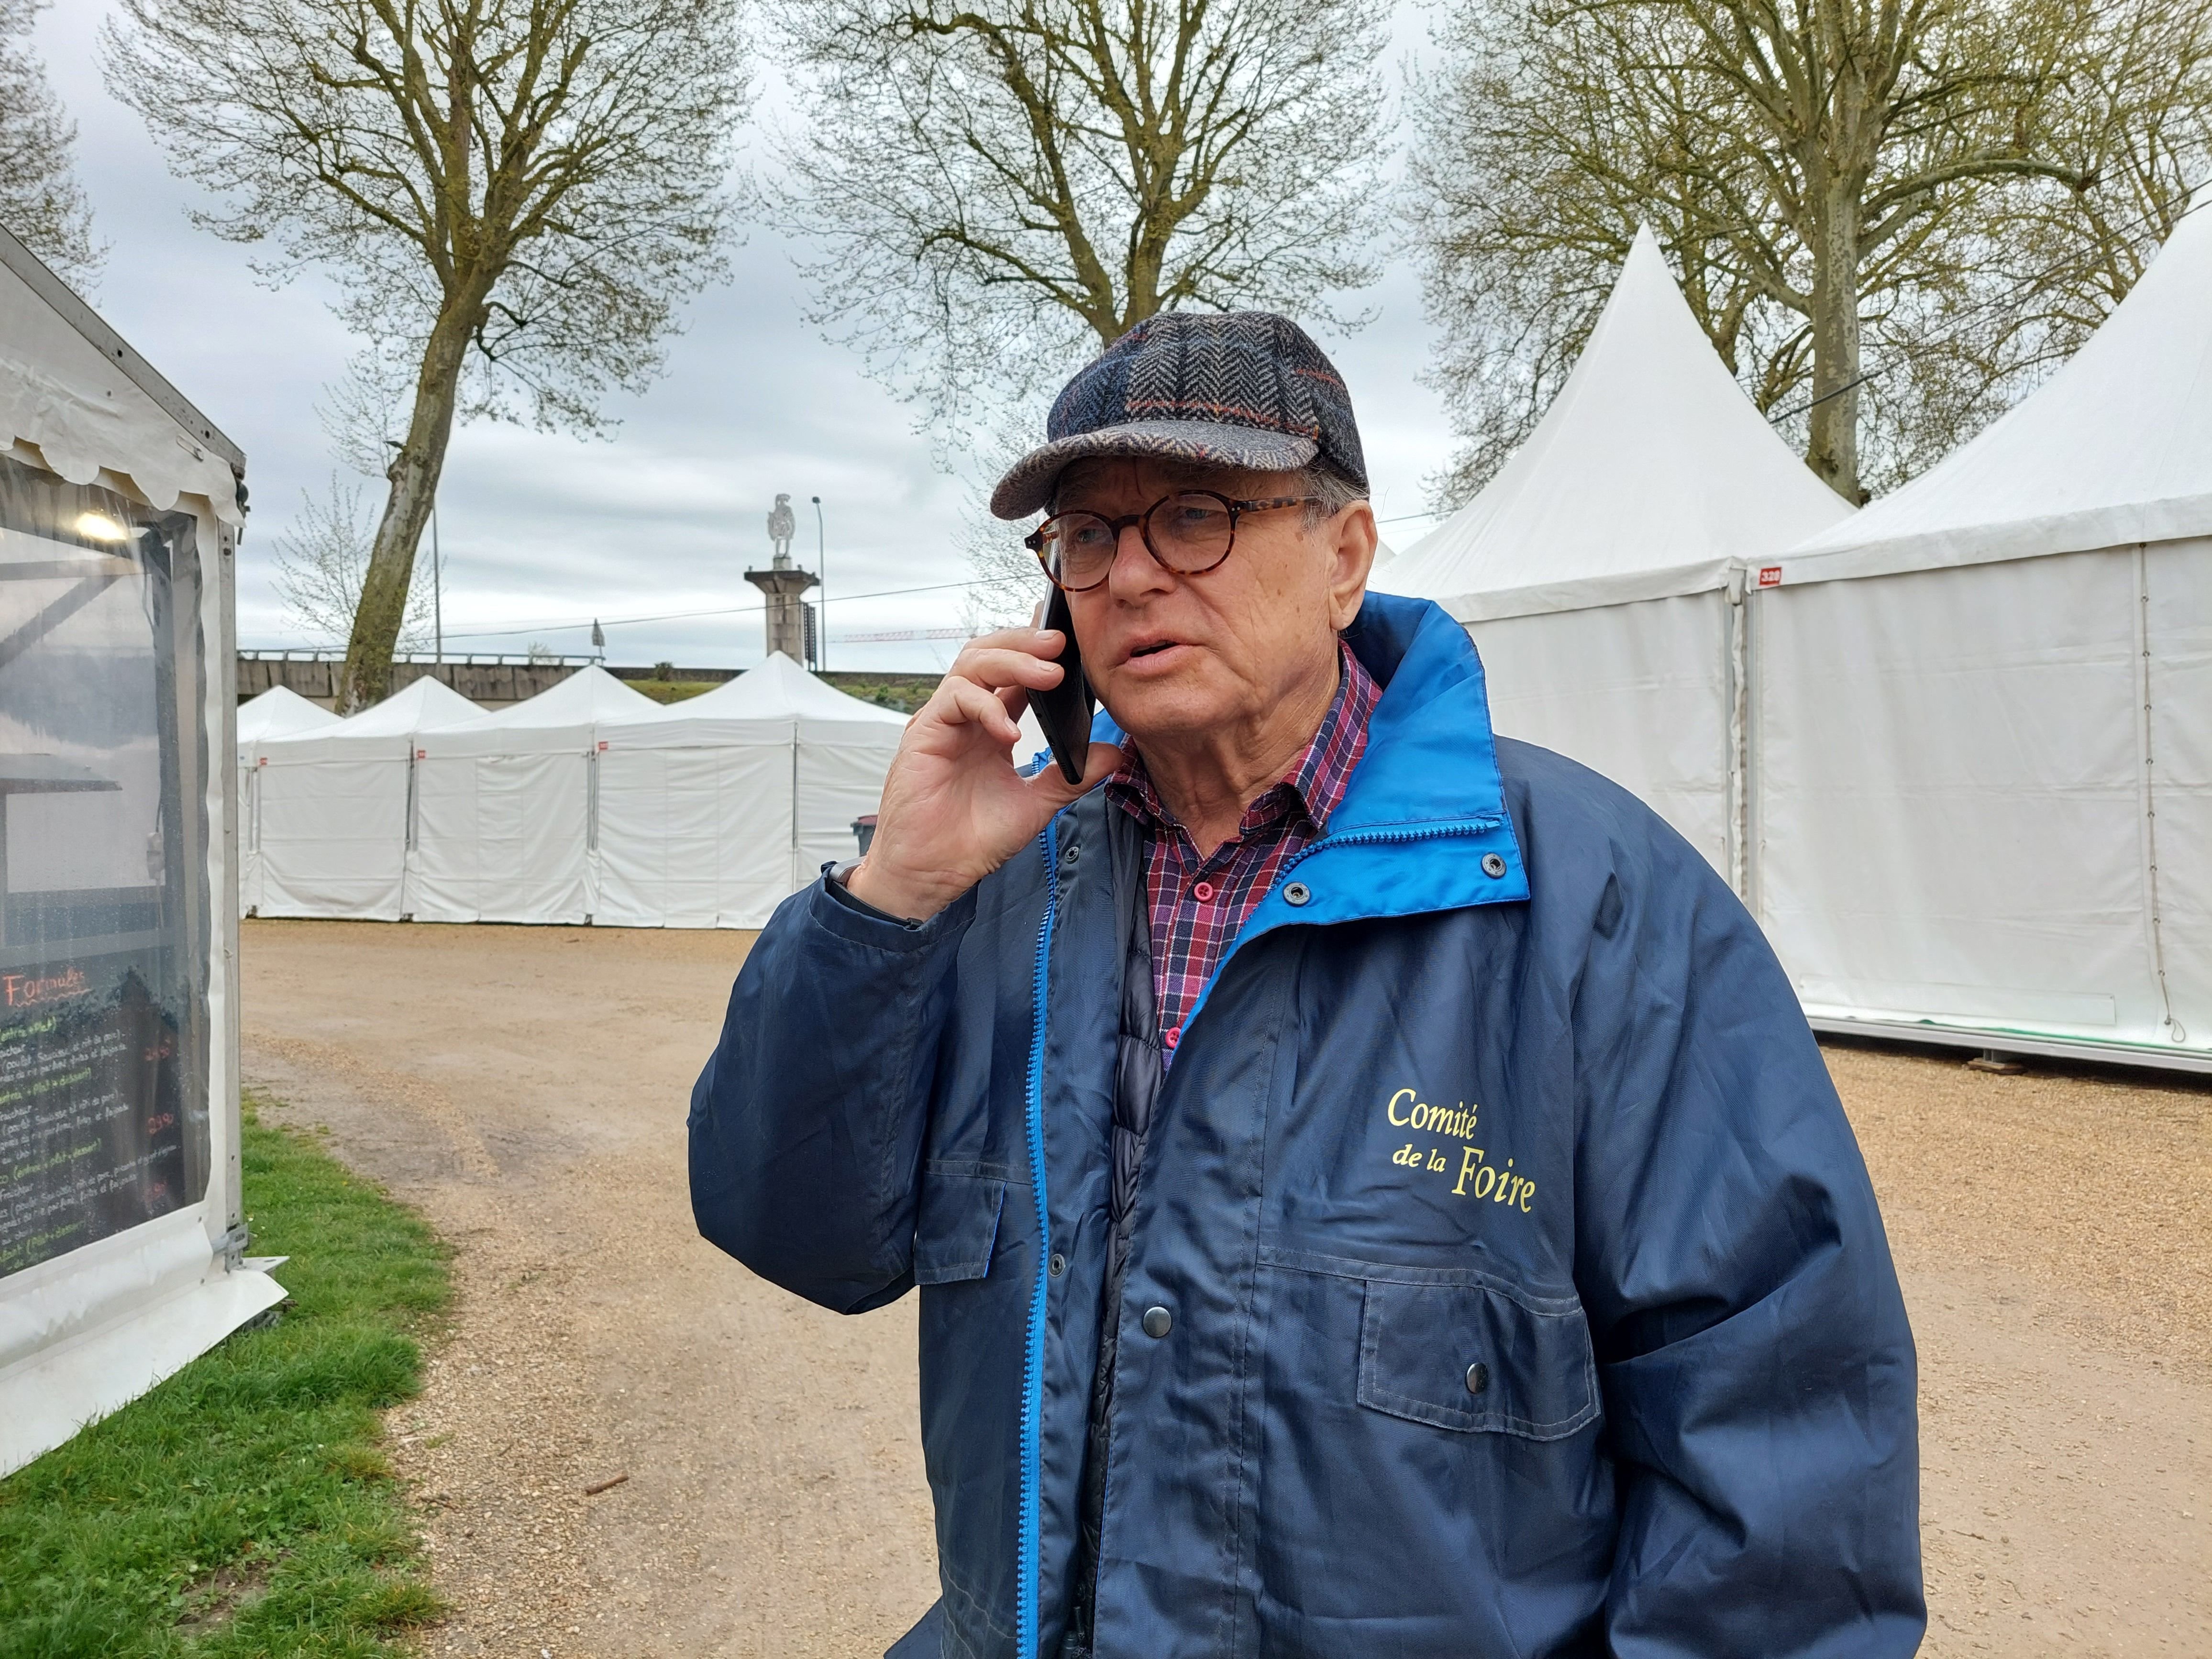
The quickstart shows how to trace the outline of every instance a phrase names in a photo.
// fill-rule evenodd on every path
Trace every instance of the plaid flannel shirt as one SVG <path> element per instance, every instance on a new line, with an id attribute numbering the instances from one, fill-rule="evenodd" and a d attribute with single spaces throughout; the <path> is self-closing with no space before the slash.
<path id="1" fill-rule="evenodd" d="M 1285 776 L 1248 805 L 1235 836 L 1202 860 L 1188 832 L 1165 807 L 1135 750 L 1105 785 L 1109 798 L 1135 817 L 1143 830 L 1153 974 L 1164 1065 L 1171 1063 L 1184 1022 L 1230 945 L 1289 862 L 1325 832 L 1328 817 L 1341 800 L 1366 744 L 1368 725 L 1380 693 L 1374 678 L 1349 650 L 1340 644 L 1340 687 L 1317 731 Z"/>

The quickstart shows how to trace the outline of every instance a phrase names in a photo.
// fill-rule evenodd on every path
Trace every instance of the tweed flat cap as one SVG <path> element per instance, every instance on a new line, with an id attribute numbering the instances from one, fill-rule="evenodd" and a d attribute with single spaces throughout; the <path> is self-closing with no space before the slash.
<path id="1" fill-rule="evenodd" d="M 1046 507 L 1061 471 L 1078 459 L 1105 456 L 1164 457 L 1255 471 L 1297 471 L 1320 462 L 1364 491 L 1368 487 L 1364 457 L 1347 390 L 1329 360 L 1296 322 L 1271 312 L 1203 313 L 1173 312 L 1157 315 L 1130 330 L 1067 382 L 1049 412 L 1047 442 L 1024 457 L 998 482 L 990 508 L 1000 520 L 1018 520 Z"/>

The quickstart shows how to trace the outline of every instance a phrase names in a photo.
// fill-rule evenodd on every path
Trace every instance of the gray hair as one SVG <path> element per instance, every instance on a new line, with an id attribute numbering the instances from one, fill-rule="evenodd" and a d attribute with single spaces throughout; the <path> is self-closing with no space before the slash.
<path id="1" fill-rule="evenodd" d="M 1368 491 L 1325 465 L 1316 465 L 1304 471 L 1299 476 L 1299 492 L 1316 499 L 1304 509 L 1305 527 L 1312 530 L 1355 502 L 1368 499 Z"/>

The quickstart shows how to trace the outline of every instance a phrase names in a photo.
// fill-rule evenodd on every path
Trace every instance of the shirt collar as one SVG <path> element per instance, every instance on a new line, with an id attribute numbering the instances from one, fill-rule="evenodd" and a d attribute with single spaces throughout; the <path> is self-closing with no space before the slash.
<path id="1" fill-rule="evenodd" d="M 1343 799 L 1366 744 L 1369 721 L 1381 694 L 1377 684 L 1358 658 L 1339 641 L 1340 683 L 1330 706 L 1313 736 L 1282 777 L 1249 803 L 1240 826 L 1241 834 L 1293 810 L 1304 816 L 1316 837 L 1325 832 L 1328 818 Z M 1108 795 L 1147 826 L 1176 826 L 1176 821 L 1161 799 L 1137 749 L 1131 744 L 1126 762 L 1107 781 Z"/>

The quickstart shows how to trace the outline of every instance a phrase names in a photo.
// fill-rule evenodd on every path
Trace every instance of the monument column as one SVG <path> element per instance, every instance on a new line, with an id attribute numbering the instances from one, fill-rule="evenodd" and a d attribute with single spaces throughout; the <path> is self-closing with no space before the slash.
<path id="1" fill-rule="evenodd" d="M 796 663 L 806 665 L 801 595 L 818 582 L 815 574 L 793 565 L 788 548 L 796 527 L 787 494 L 780 493 L 767 522 L 774 551 L 770 568 L 746 570 L 744 579 L 761 589 L 767 599 L 765 619 L 765 647 L 768 653 L 782 652 Z"/>
<path id="2" fill-rule="evenodd" d="M 800 596 L 817 581 L 813 573 L 787 565 L 783 568 L 747 570 L 744 579 L 762 590 L 769 600 L 765 618 L 765 649 L 769 653 L 781 652 L 805 666 L 804 629 Z"/>

